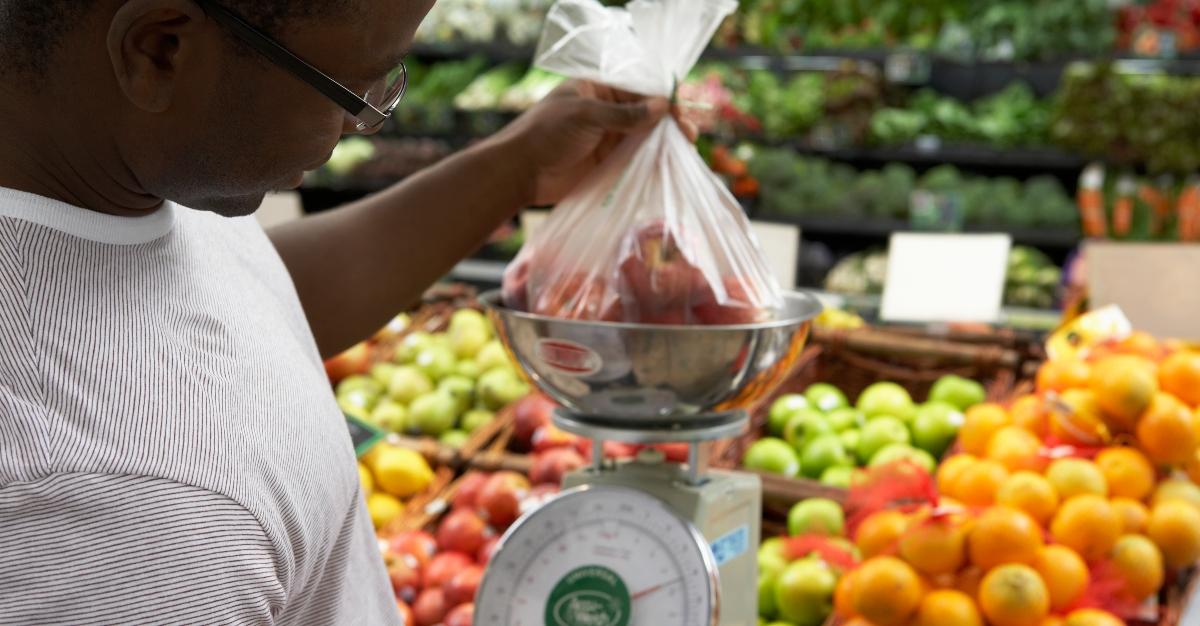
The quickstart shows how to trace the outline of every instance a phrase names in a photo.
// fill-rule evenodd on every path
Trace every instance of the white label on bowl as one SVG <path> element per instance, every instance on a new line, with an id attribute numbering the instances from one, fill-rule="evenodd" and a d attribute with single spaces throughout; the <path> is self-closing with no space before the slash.
<path id="1" fill-rule="evenodd" d="M 557 371 L 574 376 L 586 376 L 597 373 L 604 366 L 600 355 L 587 347 L 577 343 L 560 339 L 542 339 L 538 341 L 536 355 L 538 359 L 548 367 Z"/>

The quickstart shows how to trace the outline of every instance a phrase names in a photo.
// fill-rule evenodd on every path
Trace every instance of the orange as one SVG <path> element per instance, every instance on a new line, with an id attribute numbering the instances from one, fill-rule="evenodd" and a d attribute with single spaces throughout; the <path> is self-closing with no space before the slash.
<path id="1" fill-rule="evenodd" d="M 982 612 L 992 626 L 1036 626 L 1047 616 L 1050 604 L 1049 591 L 1037 572 L 1028 566 L 1019 564 L 1007 564 L 994 569 L 984 579 L 979 590 L 979 602 Z"/>
<path id="2" fill-rule="evenodd" d="M 1140 533 L 1144 530 L 1149 518 L 1149 509 L 1139 501 L 1132 500 L 1127 498 L 1115 498 L 1109 501 L 1120 517 L 1124 533 Z"/>
<path id="3" fill-rule="evenodd" d="M 1051 483 L 1042 476 L 1034 472 L 1022 471 L 1011 475 L 1001 486 L 996 495 L 996 503 L 1022 511 L 1034 518 L 1040 524 L 1045 525 L 1052 517 L 1059 505 L 1059 496 Z"/>
<path id="4" fill-rule="evenodd" d="M 840 626 L 875 626 L 866 620 L 860 617 L 854 617 L 846 621 L 840 623 Z"/>
<path id="5" fill-rule="evenodd" d="M 982 621 L 974 600 L 965 594 L 955 590 L 938 590 L 925 595 L 910 626 L 982 626 Z"/>
<path id="6" fill-rule="evenodd" d="M 1046 478 L 1055 488 L 1062 501 L 1078 495 L 1089 494 L 1103 496 L 1108 496 L 1108 484 L 1103 472 L 1097 464 L 1084 459 L 1066 458 L 1053 461 L 1046 471 Z"/>
<path id="7" fill-rule="evenodd" d="M 1084 560 L 1074 551 L 1061 545 L 1048 545 L 1040 550 L 1034 567 L 1048 588 L 1051 610 L 1059 611 L 1073 604 L 1086 590 L 1090 581 L 1090 575 L 1088 567 Z"/>
<path id="8" fill-rule="evenodd" d="M 955 589 L 973 598 L 978 596 L 978 592 L 983 578 L 987 572 L 982 568 L 973 566 L 969 566 L 957 575 L 954 585 Z"/>
<path id="9" fill-rule="evenodd" d="M 1200 508 L 1200 487 L 1189 480 L 1177 478 L 1172 478 L 1160 483 L 1154 491 L 1151 501 L 1152 506 L 1170 500 L 1178 500 L 1186 502 Z"/>
<path id="10" fill-rule="evenodd" d="M 918 608 L 923 595 L 923 584 L 916 572 L 906 563 L 897 558 L 883 556 L 868 560 L 858 568 L 851 593 L 851 601 L 854 610 L 869 622 L 878 626 L 900 626 L 908 623 Z"/>
<path id="11" fill-rule="evenodd" d="M 979 516 L 968 535 L 968 552 L 971 563 L 985 569 L 990 569 L 1002 564 L 1019 563 L 1031 564 L 1035 562 L 1038 552 L 1043 545 L 1042 529 L 1035 520 L 1023 512 L 1003 506 L 998 506 L 989 509 Z"/>
<path id="12" fill-rule="evenodd" d="M 986 453 L 987 458 L 999 462 L 1011 471 L 1028 470 L 1040 470 L 1044 464 L 1044 460 L 1041 454 L 1041 442 L 1036 435 L 1018 426 L 1005 426 L 994 433 L 987 446 Z"/>
<path id="13" fill-rule="evenodd" d="M 1012 423 L 1025 429 L 1040 437 L 1044 437 L 1048 431 L 1048 415 L 1044 400 L 1040 397 L 1032 394 L 1022 396 L 1012 403 L 1009 411 Z"/>
<path id="14" fill-rule="evenodd" d="M 853 607 L 852 596 L 855 574 L 857 570 L 850 570 L 840 578 L 835 588 L 834 599 L 834 610 L 837 615 L 843 618 L 848 618 L 855 617 L 856 613 Z"/>
<path id="15" fill-rule="evenodd" d="M 1088 364 L 1080 360 L 1070 358 L 1048 361 L 1042 365 L 1037 374 L 1037 388 L 1039 392 L 1051 391 L 1060 393 L 1069 389 L 1086 387 L 1089 383 L 1090 371 Z"/>
<path id="16" fill-rule="evenodd" d="M 1143 331 L 1135 331 L 1115 344 L 1114 348 L 1118 353 L 1129 355 L 1134 355 L 1152 363 L 1161 359 L 1164 351 L 1162 344 L 1150 333 Z"/>
<path id="17" fill-rule="evenodd" d="M 990 460 L 980 460 L 964 470 L 962 475 L 957 483 L 959 491 L 956 495 L 961 502 L 968 506 L 987 506 L 993 503 L 997 492 L 1009 475 L 1008 470 L 1000 463 Z"/>
<path id="18" fill-rule="evenodd" d="M 1053 615 L 1049 615 L 1040 622 L 1038 626 L 1064 626 L 1064 622 L 1062 617 L 1057 616 Z"/>
<path id="19" fill-rule="evenodd" d="M 1152 508 L 1146 531 L 1147 536 L 1156 544 L 1163 554 L 1166 566 L 1174 570 L 1193 564 L 1200 558 L 1200 510 L 1182 501 L 1172 500 L 1157 504 Z"/>
<path id="20" fill-rule="evenodd" d="M 1069 614 L 1062 626 L 1127 626 L 1125 621 L 1105 611 L 1097 609 L 1079 609 Z"/>
<path id="21" fill-rule="evenodd" d="M 953 515 L 934 517 L 926 515 L 920 518 L 915 519 L 899 542 L 899 555 L 921 573 L 932 576 L 957 572 L 965 562 L 965 549 L 966 533 L 961 516 Z"/>
<path id="22" fill-rule="evenodd" d="M 939 494 L 957 497 L 958 489 L 958 482 L 966 469 L 977 460 L 972 454 L 956 454 L 944 460 L 937 469 L 936 478 Z"/>
<path id="23" fill-rule="evenodd" d="M 1125 589 L 1134 597 L 1141 600 L 1157 592 L 1162 586 L 1165 575 L 1163 556 L 1157 546 L 1144 535 L 1128 534 L 1119 538 L 1112 551 L 1111 560 L 1126 582 Z"/>
<path id="24" fill-rule="evenodd" d="M 859 527 L 855 536 L 855 543 L 865 559 L 892 552 L 899 540 L 907 530 L 909 525 L 909 519 L 903 514 L 897 511 L 885 510 L 876 513 L 867 518 Z"/>
<path id="25" fill-rule="evenodd" d="M 1156 476 L 1154 468 L 1146 456 L 1133 448 L 1121 447 L 1104 449 L 1097 456 L 1095 462 L 1105 477 L 1110 496 L 1141 500 L 1147 497 L 1154 488 Z"/>
<path id="26" fill-rule="evenodd" d="M 1058 543 L 1074 550 L 1086 560 L 1091 561 L 1101 558 L 1107 555 L 1122 532 L 1122 520 L 1107 499 L 1100 496 L 1087 494 L 1076 496 L 1066 501 L 1055 516 L 1051 524 L 1051 533 Z"/>
<path id="27" fill-rule="evenodd" d="M 1049 418 L 1049 430 L 1051 434 L 1070 444 L 1091 446 L 1106 443 L 1110 438 L 1110 431 L 1104 422 L 1099 404 L 1094 393 L 1090 390 L 1078 389 L 1071 389 L 1064 392 L 1052 403 Z"/>
<path id="28" fill-rule="evenodd" d="M 1151 461 L 1160 464 L 1185 464 L 1195 456 L 1199 444 L 1197 431 L 1191 411 L 1177 399 L 1165 393 L 1158 393 L 1138 424 L 1136 433 L 1139 444 Z"/>
<path id="29" fill-rule="evenodd" d="M 1011 418 L 1002 406 L 988 403 L 973 406 L 966 411 L 963 424 L 959 431 L 959 443 L 964 452 L 977 456 L 983 456 L 986 452 L 988 444 L 995 432 L 1011 423 Z"/>
<path id="30" fill-rule="evenodd" d="M 1157 375 L 1152 365 L 1140 357 L 1119 355 L 1108 357 L 1093 365 L 1090 378 L 1090 385 L 1107 423 L 1113 431 L 1133 432 L 1138 420 L 1159 390 Z"/>
<path id="31" fill-rule="evenodd" d="M 1159 369 L 1159 384 L 1164 391 L 1175 396 L 1192 407 L 1200 405 L 1200 352 L 1188 351 L 1180 351 L 1170 356 L 1163 361 Z"/>
<path id="32" fill-rule="evenodd" d="M 1184 469 L 1190 479 L 1196 483 L 1200 483 L 1200 450 L 1198 450 L 1188 461 L 1185 465 Z"/>

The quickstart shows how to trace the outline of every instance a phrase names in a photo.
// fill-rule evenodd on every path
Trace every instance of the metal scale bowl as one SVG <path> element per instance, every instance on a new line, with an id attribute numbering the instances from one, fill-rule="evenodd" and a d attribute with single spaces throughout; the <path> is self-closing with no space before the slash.
<path id="1" fill-rule="evenodd" d="M 560 429 L 593 439 L 593 466 L 567 476 L 563 494 L 513 525 L 502 540 L 477 596 L 476 624 L 480 626 L 554 625 L 575 626 L 570 611 L 596 610 L 576 622 L 606 626 L 753 625 L 757 621 L 756 561 L 761 509 L 761 484 L 756 475 L 708 469 L 704 442 L 737 436 L 748 426 L 747 407 L 771 392 L 786 377 L 803 349 L 813 319 L 822 309 L 815 297 L 790 293 L 775 319 L 762 323 L 720 326 L 676 326 L 563 320 L 504 308 L 498 291 L 482 296 L 506 348 L 532 382 L 561 405 L 553 420 Z M 644 444 L 678 442 L 689 443 L 688 464 L 667 463 L 655 450 L 646 450 L 631 462 L 605 463 L 602 451 L 605 440 Z M 638 590 L 623 584 L 661 565 L 674 578 Z M 636 544 L 666 541 L 675 532 L 681 540 L 647 552 Z M 543 554 L 547 549 L 559 552 L 555 559 Z M 554 570 L 577 565 L 573 571 Z"/>

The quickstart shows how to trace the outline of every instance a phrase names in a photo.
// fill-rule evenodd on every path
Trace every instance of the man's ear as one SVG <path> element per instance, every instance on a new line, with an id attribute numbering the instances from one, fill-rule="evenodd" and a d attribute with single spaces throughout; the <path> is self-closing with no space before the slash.
<path id="1" fill-rule="evenodd" d="M 181 79 L 180 70 L 189 63 L 197 63 L 201 58 L 202 32 L 207 22 L 207 16 L 193 0 L 127 0 L 118 8 L 110 24 L 106 43 L 117 81 L 126 97 L 136 106 L 150 112 L 162 112 L 168 109 Z"/>

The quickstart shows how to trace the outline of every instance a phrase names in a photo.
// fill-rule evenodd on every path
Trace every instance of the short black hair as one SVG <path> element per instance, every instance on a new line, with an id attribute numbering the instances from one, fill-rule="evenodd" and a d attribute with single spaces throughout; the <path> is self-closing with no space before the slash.
<path id="1" fill-rule="evenodd" d="M 25 73 L 45 73 L 47 61 L 57 50 L 64 36 L 92 10 L 105 0 L 0 0 L 0 75 L 7 69 Z M 255 26 L 271 34 L 276 34 L 281 25 L 293 19 L 322 17 L 343 11 L 351 0 L 221 0 L 220 4 L 242 17 Z"/>

